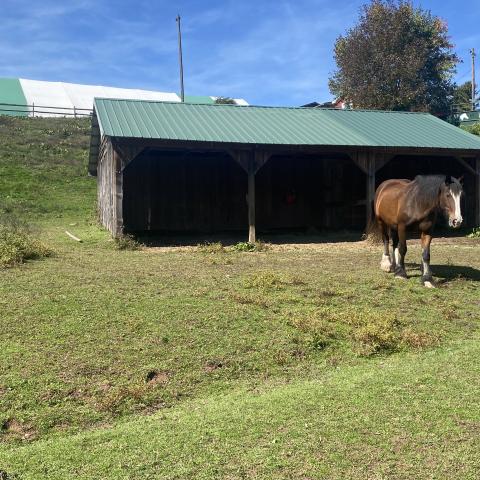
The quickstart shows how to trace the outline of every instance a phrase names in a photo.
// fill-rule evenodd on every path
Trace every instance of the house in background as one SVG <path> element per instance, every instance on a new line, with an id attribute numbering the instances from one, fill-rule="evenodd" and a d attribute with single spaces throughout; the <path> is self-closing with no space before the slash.
<path id="1" fill-rule="evenodd" d="M 316 102 L 312 102 L 301 106 L 301 107 L 310 108 L 327 108 L 344 109 L 346 108 L 346 104 L 344 100 L 342 99 L 336 99 L 336 100 L 320 103 Z"/>
<path id="2" fill-rule="evenodd" d="M 475 124 L 480 122 L 480 111 L 469 111 L 467 112 L 463 112 L 459 114 L 458 115 L 458 119 L 460 126 L 471 126 Z"/>

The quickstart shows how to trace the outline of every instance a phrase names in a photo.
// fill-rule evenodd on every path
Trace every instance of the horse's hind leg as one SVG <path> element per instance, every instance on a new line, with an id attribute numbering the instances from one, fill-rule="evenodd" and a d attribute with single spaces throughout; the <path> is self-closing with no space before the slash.
<path id="1" fill-rule="evenodd" d="M 383 271 L 388 272 L 392 272 L 393 268 L 392 263 L 389 252 L 389 234 L 387 226 L 383 222 L 379 221 L 381 227 L 383 244 L 383 253 L 381 262 L 380 266 Z"/>
<path id="2" fill-rule="evenodd" d="M 393 268 L 395 273 L 395 277 L 402 279 L 407 279 L 407 277 L 404 265 L 404 258 L 407 250 L 406 243 L 405 232 L 403 232 L 403 235 L 399 235 L 398 231 L 392 228 L 391 231 L 393 251 Z"/>

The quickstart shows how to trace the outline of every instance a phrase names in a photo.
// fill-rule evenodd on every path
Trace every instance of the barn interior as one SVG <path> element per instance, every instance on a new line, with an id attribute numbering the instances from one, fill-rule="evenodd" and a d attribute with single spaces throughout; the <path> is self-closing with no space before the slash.
<path id="1" fill-rule="evenodd" d="M 190 234 L 227 232 L 243 232 L 248 226 L 248 205 L 247 174 L 232 156 L 225 152 L 167 151 L 159 149 L 147 149 L 136 157 L 124 170 L 123 184 L 124 190 L 124 229 L 130 233 L 186 233 Z M 291 154 L 273 155 L 257 172 L 255 185 L 256 227 L 258 233 L 284 233 L 288 232 L 307 233 L 329 230 L 348 229 L 363 229 L 365 218 L 365 180 L 362 172 L 346 154 L 305 155 Z"/>
<path id="2" fill-rule="evenodd" d="M 180 150 L 176 151 L 148 148 L 127 165 L 123 173 L 124 199 L 124 227 L 126 232 L 138 234 L 152 233 L 163 234 L 204 234 L 242 232 L 248 227 L 248 207 L 247 174 L 227 152 Z M 286 233 L 310 233 L 340 230 L 362 230 L 365 226 L 366 192 L 365 175 L 347 154 L 302 155 L 292 153 L 273 155 L 256 173 L 256 227 L 259 234 Z M 416 175 L 447 174 L 464 178 L 465 195 L 462 201 L 467 226 L 474 225 L 474 176 L 461 164 L 452 157 L 397 155 L 376 172 L 376 186 L 388 178 L 402 178 L 413 179 Z"/>

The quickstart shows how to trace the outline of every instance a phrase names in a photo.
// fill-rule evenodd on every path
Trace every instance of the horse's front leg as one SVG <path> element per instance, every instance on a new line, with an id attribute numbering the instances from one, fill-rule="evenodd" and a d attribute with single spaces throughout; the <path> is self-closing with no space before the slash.
<path id="1" fill-rule="evenodd" d="M 395 264 L 395 277 L 402 279 L 407 279 L 404 260 L 407 252 L 406 233 L 406 227 L 400 223 L 397 230 L 394 235 L 392 234 Z"/>
<path id="2" fill-rule="evenodd" d="M 423 285 L 428 288 L 433 288 L 435 287 L 432 274 L 430 267 L 430 246 L 432 238 L 429 232 L 423 232 L 423 230 L 421 234 L 422 256 L 422 275 L 421 280 Z"/>

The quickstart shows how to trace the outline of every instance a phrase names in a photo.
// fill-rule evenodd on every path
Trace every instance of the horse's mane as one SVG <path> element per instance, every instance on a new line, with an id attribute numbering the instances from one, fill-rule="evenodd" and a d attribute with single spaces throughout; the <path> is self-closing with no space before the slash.
<path id="1" fill-rule="evenodd" d="M 434 208 L 437 204 L 439 193 L 441 186 L 446 180 L 446 175 L 418 175 L 408 186 L 407 198 L 422 209 L 427 209 Z"/>

